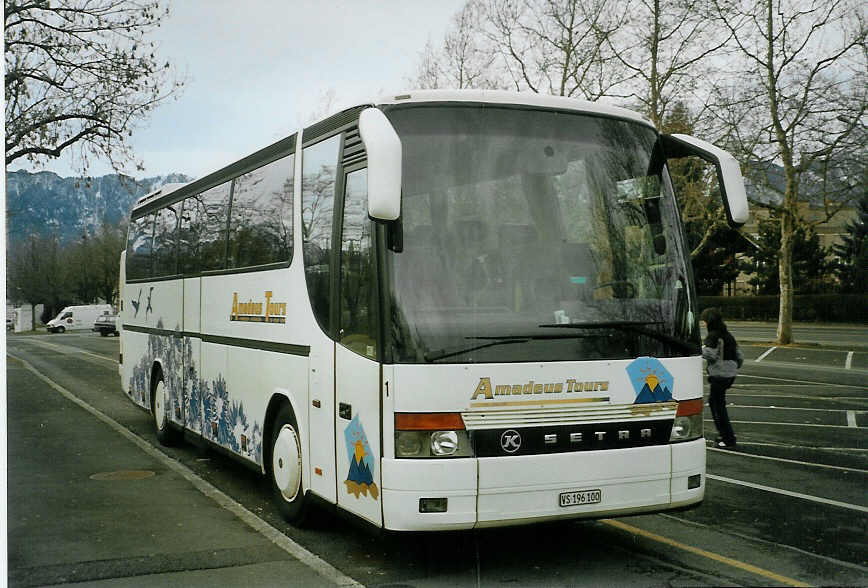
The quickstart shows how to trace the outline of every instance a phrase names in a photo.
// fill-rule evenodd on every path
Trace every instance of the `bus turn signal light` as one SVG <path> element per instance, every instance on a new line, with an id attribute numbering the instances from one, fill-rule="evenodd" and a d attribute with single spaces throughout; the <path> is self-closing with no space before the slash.
<path id="1" fill-rule="evenodd" d="M 689 416 L 697 414 L 702 414 L 703 410 L 703 402 L 702 398 L 683 401 L 679 401 L 678 404 L 676 416 Z"/>
<path id="2" fill-rule="evenodd" d="M 395 413 L 395 431 L 427 431 L 450 430 L 465 430 L 463 419 L 459 413 Z"/>

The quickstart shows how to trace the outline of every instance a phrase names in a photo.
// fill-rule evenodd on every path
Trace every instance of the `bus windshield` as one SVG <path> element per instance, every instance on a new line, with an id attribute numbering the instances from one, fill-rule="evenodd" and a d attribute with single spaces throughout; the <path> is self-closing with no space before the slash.
<path id="1" fill-rule="evenodd" d="M 677 207 L 655 131 L 648 126 L 619 119 L 556 111 L 465 105 L 397 107 L 387 112 L 403 144 L 401 247 L 391 247 L 385 258 L 389 316 L 387 332 L 395 363 L 456 363 L 583 360 L 686 356 L 698 353 L 698 339 L 690 274 Z"/>

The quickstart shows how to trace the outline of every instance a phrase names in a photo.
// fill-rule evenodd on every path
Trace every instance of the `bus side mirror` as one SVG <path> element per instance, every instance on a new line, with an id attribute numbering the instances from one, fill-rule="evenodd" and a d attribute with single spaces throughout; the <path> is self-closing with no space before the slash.
<path id="1" fill-rule="evenodd" d="M 718 181 L 722 194 L 723 202 L 729 225 L 734 228 L 741 227 L 749 220 L 749 210 L 743 178 L 738 163 L 732 155 L 710 143 L 688 135 L 678 134 L 662 135 L 667 158 L 676 158 L 692 156 L 696 156 L 714 165 L 717 170 Z"/>
<path id="2" fill-rule="evenodd" d="M 397 133 L 382 111 L 376 108 L 368 108 L 361 112 L 359 120 L 359 131 L 366 150 L 368 163 L 367 178 L 368 214 L 373 220 L 392 221 L 399 219 L 401 200 L 402 164 L 402 145 Z"/>

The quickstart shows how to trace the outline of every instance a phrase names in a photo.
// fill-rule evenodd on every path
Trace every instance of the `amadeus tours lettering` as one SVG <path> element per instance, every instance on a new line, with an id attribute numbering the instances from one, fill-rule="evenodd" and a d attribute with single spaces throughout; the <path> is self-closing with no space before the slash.
<path id="1" fill-rule="evenodd" d="M 264 300 L 257 300 L 249 299 L 246 301 L 239 300 L 238 292 L 233 293 L 232 307 L 229 321 L 253 322 L 286 324 L 287 302 L 272 302 L 273 295 L 272 291 L 264 291 Z"/>

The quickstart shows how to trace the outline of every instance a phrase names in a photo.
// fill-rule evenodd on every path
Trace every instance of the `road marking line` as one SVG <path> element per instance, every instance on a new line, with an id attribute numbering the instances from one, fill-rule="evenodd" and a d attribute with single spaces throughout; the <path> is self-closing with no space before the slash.
<path id="1" fill-rule="evenodd" d="M 868 470 L 858 468 L 838 466 L 777 457 L 753 454 L 751 453 L 735 452 L 710 446 L 706 450 L 722 453 L 721 454 L 739 457 L 747 457 L 795 464 L 800 465 L 830 469 L 868 474 Z M 740 445 L 754 445 L 801 448 L 803 447 L 766 444 L 760 444 L 743 442 L 739 442 Z M 841 448 L 823 448 L 821 449 L 841 450 Z"/>
<path id="2" fill-rule="evenodd" d="M 658 513 L 656 516 L 663 518 L 677 521 L 687 526 L 692 526 L 697 528 L 708 529 L 743 539 L 749 542 L 757 542 L 777 548 L 782 548 L 812 558 L 816 558 L 830 563 L 836 566 L 847 568 L 857 571 L 864 575 L 868 572 L 868 568 L 853 563 L 814 553 L 783 543 L 772 541 L 755 536 L 745 534 L 729 529 L 722 531 L 718 527 L 683 518 L 667 513 Z"/>
<path id="3" fill-rule="evenodd" d="M 856 411 L 852 410 L 847 410 L 846 413 L 847 423 L 848 427 L 857 427 L 856 416 Z"/>
<path id="4" fill-rule="evenodd" d="M 780 583 L 790 586 L 804 587 L 810 585 L 801 581 L 778 574 L 751 564 L 712 552 L 668 538 L 625 523 L 618 520 L 604 519 L 600 521 L 610 526 L 627 532 L 631 534 L 636 535 L 698 555 Z"/>
<path id="5" fill-rule="evenodd" d="M 117 359 L 97 354 L 77 348 L 69 346 L 65 346 L 34 339 L 29 342 L 64 353 L 65 354 L 70 355 L 81 354 L 112 363 L 117 364 Z"/>
<path id="6" fill-rule="evenodd" d="M 758 357 L 755 361 L 757 363 L 761 362 L 764 359 L 776 349 L 777 349 L 777 346 L 773 346 Z"/>
<path id="7" fill-rule="evenodd" d="M 819 503 L 830 505 L 861 512 L 868 513 L 868 507 L 833 500 L 795 492 L 763 485 L 710 474 L 707 474 L 707 478 L 718 481 L 752 488 L 774 493 L 788 496 Z"/>
<path id="8" fill-rule="evenodd" d="M 845 362 L 845 369 L 849 369 L 848 370 L 852 368 L 852 362 L 854 355 L 854 351 L 849 351 Z"/>
<path id="9" fill-rule="evenodd" d="M 40 372 L 27 361 L 13 354 L 6 353 L 21 363 L 24 367 L 67 399 L 76 404 L 112 428 L 124 437 L 135 444 L 144 452 L 181 476 L 193 485 L 201 492 L 235 515 L 249 526 L 270 540 L 290 555 L 338 586 L 349 586 L 363 588 L 362 584 L 347 576 L 327 562 L 306 549 L 257 516 L 175 459 L 169 457 L 116 421 L 78 397 Z"/>

